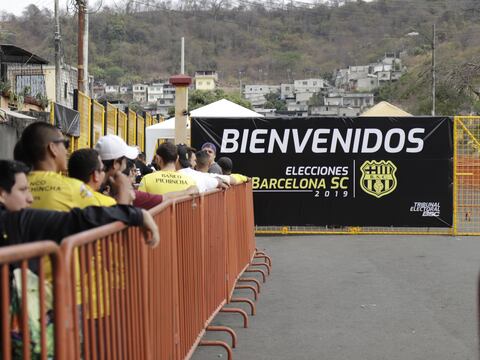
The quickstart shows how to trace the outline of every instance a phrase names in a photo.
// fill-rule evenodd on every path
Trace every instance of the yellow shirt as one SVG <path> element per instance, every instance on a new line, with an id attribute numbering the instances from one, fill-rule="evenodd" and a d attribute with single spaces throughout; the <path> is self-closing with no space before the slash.
<path id="1" fill-rule="evenodd" d="M 154 194 L 162 195 L 166 193 L 184 190 L 196 184 L 195 180 L 188 176 L 179 172 L 173 171 L 157 171 L 155 172 L 144 176 L 140 184 L 139 190 Z"/>
<path id="2" fill-rule="evenodd" d="M 98 206 L 103 206 L 108 207 L 117 205 L 117 203 L 115 199 L 109 196 L 103 194 L 99 192 L 95 191 L 89 186 L 87 184 L 87 189 L 91 191 L 93 194 L 94 199 L 95 197 L 95 205 Z"/>
<path id="3" fill-rule="evenodd" d="M 85 184 L 82 181 L 64 176 L 62 174 L 51 171 L 33 171 L 28 175 L 28 179 L 33 198 L 32 208 L 53 210 L 62 211 L 69 211 L 74 208 L 83 208 L 94 205 L 98 205 L 97 201 L 94 196 L 93 191 Z"/>
<path id="4" fill-rule="evenodd" d="M 248 177 L 244 175 L 240 174 L 232 173 L 231 176 L 232 177 L 239 183 L 243 183 L 248 181 Z"/>
<path id="5" fill-rule="evenodd" d="M 117 203 L 114 199 L 94 191 L 91 187 L 85 184 L 80 180 L 64 176 L 62 174 L 51 171 L 32 171 L 28 177 L 30 188 L 34 199 L 33 201 L 32 208 L 62 211 L 69 211 L 74 208 L 84 208 L 90 206 L 112 206 Z M 75 255 L 77 299 L 77 304 L 81 304 L 80 270 L 78 252 L 75 250 Z M 96 281 L 95 268 L 92 268 L 92 278 L 93 312 L 92 317 L 97 318 Z M 48 257 L 45 260 L 45 276 L 47 280 L 52 279 L 52 271 L 51 264 Z M 101 250 L 98 243 L 97 250 L 97 256 L 101 261 Z M 100 276 L 100 289 L 103 289 L 102 279 Z M 104 311 L 102 305 L 101 314 L 103 315 Z"/>

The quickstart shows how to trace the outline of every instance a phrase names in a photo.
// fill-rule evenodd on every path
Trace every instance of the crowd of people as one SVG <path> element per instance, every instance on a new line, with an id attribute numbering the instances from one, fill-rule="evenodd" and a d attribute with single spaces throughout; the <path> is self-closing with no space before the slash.
<path id="1" fill-rule="evenodd" d="M 169 199 L 202 193 L 218 188 L 224 189 L 235 183 L 247 181 L 247 177 L 237 174 L 231 174 L 232 162 L 227 158 L 221 158 L 216 163 L 216 145 L 206 142 L 199 151 L 184 144 L 176 145 L 168 141 L 159 145 L 151 164 L 146 164 L 145 155 L 135 147 L 127 145 L 123 139 L 115 135 L 102 136 L 92 149 L 79 149 L 69 155 L 70 141 L 59 129 L 48 123 L 36 122 L 26 127 L 14 150 L 14 160 L 0 160 L 0 228 L 3 246 L 44 239 L 62 240 L 67 235 L 118 220 L 130 225 L 142 225 L 150 235 L 146 241 L 154 247 L 159 241 L 158 228 L 147 210 Z"/>
<path id="2" fill-rule="evenodd" d="M 59 129 L 45 122 L 35 122 L 25 129 L 15 147 L 13 156 L 15 160 L 0 160 L 0 221 L 1 247 L 47 239 L 59 242 L 69 235 L 116 221 L 120 221 L 130 226 L 141 226 L 145 232 L 145 243 L 155 248 L 160 240 L 158 227 L 148 210 L 167 200 L 204 193 L 218 188 L 225 189 L 234 184 L 248 181 L 245 176 L 231 173 L 233 163 L 227 158 L 220 158 L 216 163 L 216 145 L 206 142 L 199 151 L 187 145 L 165 142 L 159 145 L 151 164 L 146 163 L 145 155 L 135 147 L 127 145 L 123 139 L 114 135 L 107 135 L 100 138 L 93 148 L 80 149 L 69 154 L 70 142 Z M 49 261 L 44 261 L 44 270 L 47 281 L 52 280 L 52 270 Z M 39 264 L 33 264 L 32 269 L 37 272 Z"/>

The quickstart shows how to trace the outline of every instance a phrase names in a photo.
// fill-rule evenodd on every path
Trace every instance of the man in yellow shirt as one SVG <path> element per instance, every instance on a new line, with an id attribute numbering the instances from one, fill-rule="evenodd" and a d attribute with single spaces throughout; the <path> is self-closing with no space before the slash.
<path id="1" fill-rule="evenodd" d="M 165 142 L 159 146 L 156 152 L 156 161 L 159 165 L 161 170 L 144 176 L 140 184 L 139 190 L 155 194 L 161 194 L 180 191 L 188 189 L 196 185 L 195 181 L 190 177 L 184 174 L 177 172 L 175 164 L 178 158 L 177 148 L 173 143 Z"/>
<path id="2" fill-rule="evenodd" d="M 217 164 L 221 167 L 223 175 L 229 175 L 235 179 L 237 183 L 241 183 L 246 182 L 248 181 L 248 177 L 244 175 L 236 173 L 232 173 L 233 165 L 233 164 L 232 160 L 228 157 L 220 157 L 222 158 L 218 159 Z"/>
<path id="3" fill-rule="evenodd" d="M 23 133 L 19 144 L 23 158 L 17 159 L 26 163 L 32 167 L 33 171 L 28 175 L 28 179 L 33 197 L 32 208 L 44 209 L 62 211 L 68 211 L 74 208 L 83 208 L 91 205 L 95 205 L 95 200 L 92 193 L 83 182 L 62 175 L 67 169 L 67 159 L 69 144 L 69 140 L 63 136 L 60 130 L 47 123 L 41 122 L 37 122 L 28 126 Z"/>
<path id="4" fill-rule="evenodd" d="M 68 164 L 68 172 L 71 177 L 79 180 L 86 184 L 87 188 L 93 195 L 96 201 L 96 206 L 112 206 L 116 204 L 115 199 L 99 192 L 99 190 L 104 182 L 105 176 L 105 171 L 103 163 L 97 151 L 93 149 L 80 149 L 71 154 Z"/>
<path id="5" fill-rule="evenodd" d="M 62 211 L 66 212 L 76 208 L 84 208 L 91 206 L 99 205 L 93 191 L 81 181 L 61 174 L 67 171 L 67 160 L 69 144 L 69 140 L 64 137 L 60 130 L 50 124 L 42 122 L 34 122 L 24 130 L 14 153 L 18 160 L 22 161 L 32 167 L 34 171 L 30 172 L 28 179 L 33 197 L 31 208 Z M 118 204 L 129 205 L 132 201 L 132 196 L 129 188 L 119 185 L 116 199 Z M 51 263 L 46 257 L 45 268 L 45 275 L 47 279 L 51 279 Z M 118 184 L 122 184 L 122 177 L 127 178 L 120 172 L 116 179 Z"/>

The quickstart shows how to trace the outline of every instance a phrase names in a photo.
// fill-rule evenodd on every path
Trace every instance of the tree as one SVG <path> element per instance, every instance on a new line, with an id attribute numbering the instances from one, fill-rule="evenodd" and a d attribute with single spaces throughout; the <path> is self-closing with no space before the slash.
<path id="1" fill-rule="evenodd" d="M 287 109 L 286 102 L 280 98 L 280 92 L 278 91 L 276 92 L 269 92 L 271 93 L 265 95 L 266 103 L 265 101 L 264 108 L 269 109 L 275 109 L 278 111 L 285 110 Z"/>
<path id="2" fill-rule="evenodd" d="M 209 104 L 222 99 L 226 99 L 235 103 L 239 105 L 250 109 L 252 108 L 251 103 L 246 100 L 235 94 L 226 94 L 222 89 L 216 89 L 212 91 L 197 90 L 193 90 L 189 95 L 189 110 L 193 110 L 197 108 L 202 107 Z"/>

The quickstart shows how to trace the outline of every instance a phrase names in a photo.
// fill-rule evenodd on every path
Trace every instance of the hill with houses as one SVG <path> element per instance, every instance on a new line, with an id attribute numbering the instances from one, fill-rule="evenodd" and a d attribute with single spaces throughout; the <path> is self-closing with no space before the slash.
<path id="1" fill-rule="evenodd" d="M 435 23 L 437 27 L 436 39 L 438 104 L 442 114 L 474 112 L 478 106 L 477 94 L 480 41 L 480 3 L 475 0 L 375 0 L 371 2 L 355 1 L 333 1 L 309 5 L 294 1 L 287 3 L 250 1 L 184 0 L 173 3 L 169 1 L 144 1 L 128 0 L 115 6 L 92 10 L 90 17 L 90 70 L 95 79 L 110 84 L 153 83 L 179 71 L 180 39 L 183 35 L 186 40 L 186 70 L 192 74 L 199 70 L 217 72 L 219 87 L 227 89 L 238 89 L 243 84 L 264 84 L 276 86 L 298 79 L 323 79 L 331 84 L 338 80 L 339 70 L 376 63 L 390 52 L 401 57 L 406 71 L 402 77 L 385 83 L 374 89 L 376 100 L 388 100 L 401 105 L 413 113 L 428 113 L 429 101 L 431 42 L 431 24 Z M 53 60 L 53 17 L 50 11 L 30 5 L 20 17 L 2 13 L 0 19 L 0 43 L 11 43 L 26 48 L 48 60 Z M 76 17 L 71 8 L 61 19 L 64 60 L 69 64 L 76 64 Z M 415 31 L 422 35 L 414 38 L 405 35 Z"/>

